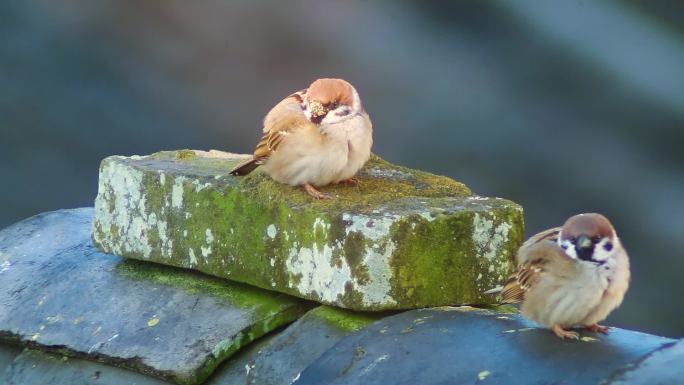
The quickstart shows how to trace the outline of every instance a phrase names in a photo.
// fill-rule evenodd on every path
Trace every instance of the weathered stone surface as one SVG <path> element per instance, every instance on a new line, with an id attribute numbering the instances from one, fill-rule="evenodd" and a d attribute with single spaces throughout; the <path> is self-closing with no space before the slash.
<path id="1" fill-rule="evenodd" d="M 461 303 L 486 303 L 495 300 L 492 296 L 482 295 L 483 291 L 499 284 L 511 269 L 511 259 L 523 236 L 522 209 L 510 201 L 475 196 L 463 185 L 450 179 L 390 164 L 374 157 L 360 174 L 359 187 L 337 186 L 323 188 L 335 198 L 323 201 L 314 201 L 298 188 L 277 184 L 259 170 L 243 178 L 228 176 L 228 170 L 244 156 L 216 152 L 184 151 L 164 152 L 144 157 L 109 157 L 102 162 L 93 233 L 95 243 L 107 252 L 132 258 L 198 270 L 210 274 L 342 307 L 360 310 L 399 309 Z"/>
<path id="2" fill-rule="evenodd" d="M 363 328 L 381 317 L 377 313 L 369 314 L 361 314 L 325 306 L 321 306 L 309 312 L 303 317 L 280 333 L 257 343 L 247 348 L 224 364 L 215 374 L 209 385 L 230 385 L 234 384 L 253 385 L 290 385 L 306 367 L 345 336 Z"/>
<path id="3" fill-rule="evenodd" d="M 648 354 L 673 340 L 630 331 L 612 328 L 607 336 L 582 331 L 582 339 L 578 341 L 562 341 L 548 330 L 536 327 L 517 315 L 469 308 L 439 308 L 406 312 L 380 320 L 360 332 L 345 338 L 302 372 L 295 385 L 408 384 L 434 385 L 451 384 L 584 384 L 597 384 L 615 370 Z"/>
<path id="4" fill-rule="evenodd" d="M 3 375 L 0 371 L 0 382 L 5 385 L 134 385 L 167 385 L 171 383 L 145 375 L 99 363 L 81 359 L 45 353 L 34 349 L 27 349 L 20 354 Z"/>
<path id="5" fill-rule="evenodd" d="M 2 380 L 2 374 L 7 366 L 9 366 L 16 356 L 18 356 L 21 352 L 21 348 L 14 346 L 0 344 L 0 380 Z"/>
<path id="6" fill-rule="evenodd" d="M 650 355 L 615 372 L 607 383 L 611 385 L 663 385 L 684 384 L 684 340 L 679 340 L 677 343 L 669 344 L 650 354 Z"/>
<path id="7" fill-rule="evenodd" d="M 0 232 L 0 340 L 55 350 L 64 354 L 98 360 L 187 384 L 199 383 L 207 377 L 219 363 L 237 351 L 241 346 L 278 327 L 294 320 L 310 306 L 295 298 L 206 276 L 193 272 L 131 260 L 101 253 L 94 248 L 90 239 L 93 209 L 75 209 L 42 214 L 14 225 Z"/>

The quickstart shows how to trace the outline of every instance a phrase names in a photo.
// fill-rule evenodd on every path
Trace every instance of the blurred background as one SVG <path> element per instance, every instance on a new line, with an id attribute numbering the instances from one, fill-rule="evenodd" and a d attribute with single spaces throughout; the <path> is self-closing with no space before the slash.
<path id="1" fill-rule="evenodd" d="M 684 337 L 684 167 L 684 3 L 662 0 L 617 2 L 505 0 L 484 2 L 422 1 L 203 1 L 26 0 L 0 2 L 0 228 L 42 211 L 92 205 L 96 192 L 99 160 L 111 154 L 148 154 L 157 150 L 187 148 L 251 152 L 260 135 L 262 117 L 279 99 L 321 77 L 342 77 L 355 84 L 375 125 L 375 153 L 393 162 L 460 179 L 480 194 L 510 198 L 525 207 L 528 235 L 563 222 L 570 214 L 598 211 L 612 219 L 632 257 L 633 284 L 623 305 L 606 323 L 673 337 Z"/>

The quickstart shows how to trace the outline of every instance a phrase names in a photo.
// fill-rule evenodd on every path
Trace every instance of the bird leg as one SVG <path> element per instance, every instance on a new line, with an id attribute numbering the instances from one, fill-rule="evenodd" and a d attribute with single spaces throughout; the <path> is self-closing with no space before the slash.
<path id="1" fill-rule="evenodd" d="M 575 339 L 575 340 L 579 339 L 579 333 L 572 331 L 563 329 L 560 325 L 556 324 L 557 325 L 553 325 L 552 330 L 557 336 L 563 339 Z"/>
<path id="2" fill-rule="evenodd" d="M 311 196 L 316 199 L 330 199 L 330 196 L 318 190 L 313 186 L 311 184 L 305 183 L 304 185 L 303 183 L 304 190 Z"/>
<path id="3" fill-rule="evenodd" d="M 586 326 L 586 329 L 596 333 L 608 334 L 609 328 L 609 327 L 601 325 L 595 323 L 595 324 L 590 325 Z"/>
<path id="4" fill-rule="evenodd" d="M 360 185 L 360 182 L 358 178 L 354 177 L 346 179 L 345 179 L 338 182 L 338 184 L 341 184 L 349 186 L 356 186 Z"/>

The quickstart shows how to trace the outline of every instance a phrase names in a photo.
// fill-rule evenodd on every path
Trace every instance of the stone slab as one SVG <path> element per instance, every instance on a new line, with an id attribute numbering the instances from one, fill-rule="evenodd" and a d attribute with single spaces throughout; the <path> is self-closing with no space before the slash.
<path id="1" fill-rule="evenodd" d="M 96 245 L 106 252 L 126 257 L 186 268 L 340 307 L 361 310 L 403 309 L 462 303 L 491 303 L 495 298 L 482 293 L 498 284 L 511 272 L 512 258 L 523 238 L 523 219 L 521 206 L 507 200 L 475 196 L 465 185 L 451 179 L 394 165 L 374 156 L 359 174 L 360 186 L 335 186 L 322 188 L 334 199 L 317 201 L 307 195 L 299 188 L 278 184 L 258 170 L 246 177 L 229 176 L 228 171 L 245 156 L 218 152 L 182 150 L 143 156 L 105 158 L 101 165 L 93 235 Z"/>
<path id="2" fill-rule="evenodd" d="M 99 363 L 81 359 L 51 354 L 32 349 L 27 349 L 17 357 L 4 374 L 0 373 L 0 382 L 4 385 L 141 385 L 168 385 L 172 383 L 135 372 Z"/>
<path id="3" fill-rule="evenodd" d="M 383 316 L 377 313 L 356 313 L 325 306 L 321 306 L 311 311 L 281 332 L 256 343 L 245 349 L 227 362 L 216 373 L 208 385 L 230 385 L 234 384 L 253 385 L 290 385 L 300 374 L 307 367 L 345 336 L 362 329 Z"/>
<path id="4" fill-rule="evenodd" d="M 93 209 L 87 208 L 41 214 L 0 231 L 0 340 L 57 351 L 61 353 L 110 363 L 184 384 L 199 384 L 224 360 L 239 350 L 242 345 L 299 317 L 310 305 L 295 298 L 179 269 L 136 261 L 102 253 L 95 249 L 90 239 Z"/>
<path id="5" fill-rule="evenodd" d="M 616 370 L 658 349 L 673 340 L 632 331 L 612 329 L 607 336 L 582 331 L 582 339 L 578 341 L 563 341 L 548 330 L 537 327 L 517 315 L 470 308 L 439 308 L 406 312 L 380 320 L 363 330 L 344 339 L 301 373 L 294 385 L 346 385 L 379 384 L 388 385 L 411 384 L 432 385 L 455 384 L 597 384 Z"/>
<path id="6" fill-rule="evenodd" d="M 667 345 L 640 360 L 625 367 L 615 372 L 606 383 L 612 385 L 665 385 L 684 384 L 684 340 L 679 340 L 678 342 Z"/>
<path id="7" fill-rule="evenodd" d="M 2 378 L 2 374 L 5 370 L 11 363 L 17 355 L 18 356 L 21 352 L 21 348 L 14 346 L 4 344 L 0 344 L 0 381 Z"/>

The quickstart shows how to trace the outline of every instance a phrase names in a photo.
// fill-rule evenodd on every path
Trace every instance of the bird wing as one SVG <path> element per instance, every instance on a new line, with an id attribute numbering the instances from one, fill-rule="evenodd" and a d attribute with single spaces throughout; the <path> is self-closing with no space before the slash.
<path id="1" fill-rule="evenodd" d="M 254 159 L 261 163 L 277 150 L 285 137 L 297 131 L 315 126 L 313 123 L 308 120 L 302 111 L 301 106 L 303 99 L 304 91 L 299 91 L 287 97 L 271 109 L 264 119 L 263 135 L 254 152 Z"/>
<path id="2" fill-rule="evenodd" d="M 532 239 L 528 240 L 519 251 L 517 257 L 519 264 L 516 272 L 511 275 L 505 283 L 501 293 L 503 303 L 516 303 L 525 300 L 525 293 L 531 290 L 540 280 L 547 271 L 561 271 L 563 270 L 572 271 L 572 269 L 562 269 L 563 265 L 572 264 L 576 263 L 557 245 L 557 243 L 550 238 L 538 239 L 534 242 L 528 244 Z M 543 232 L 536 235 L 545 233 Z"/>

